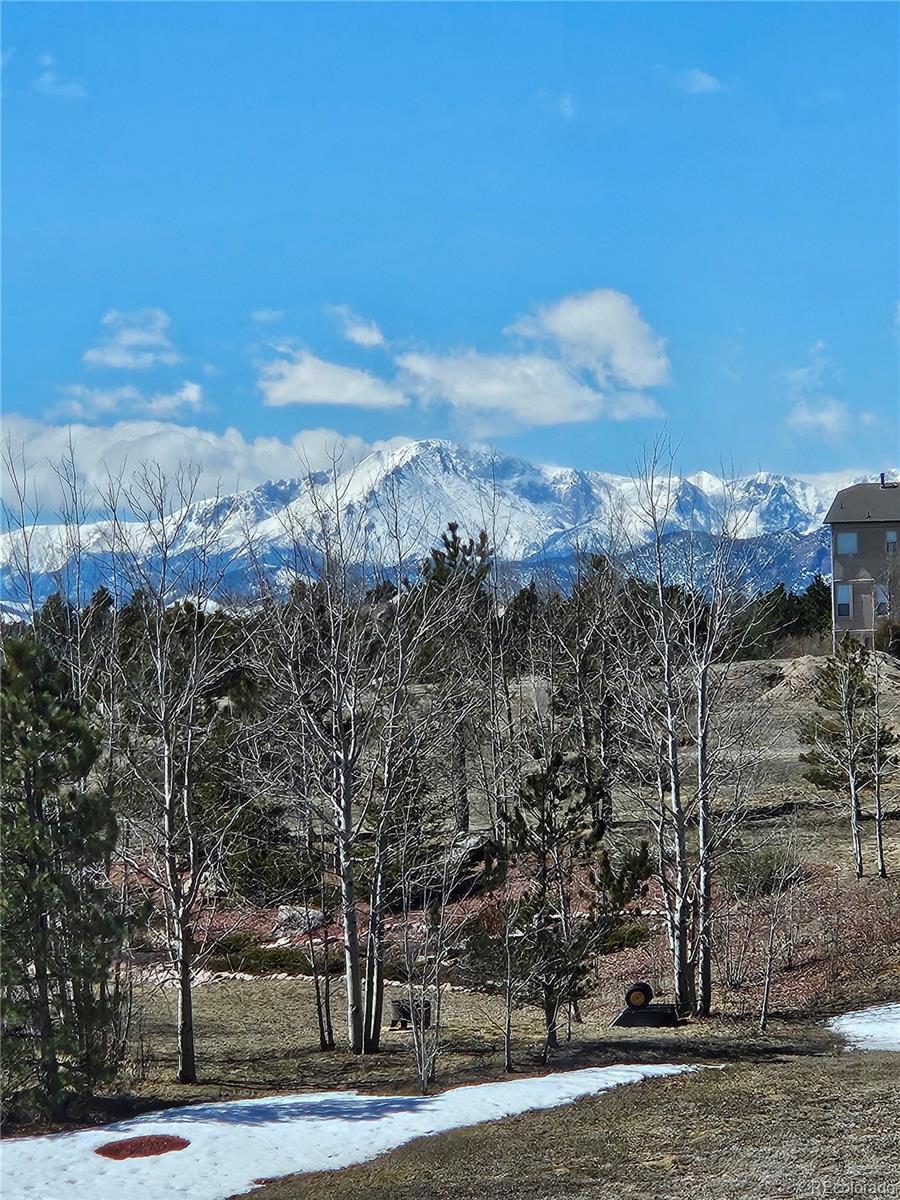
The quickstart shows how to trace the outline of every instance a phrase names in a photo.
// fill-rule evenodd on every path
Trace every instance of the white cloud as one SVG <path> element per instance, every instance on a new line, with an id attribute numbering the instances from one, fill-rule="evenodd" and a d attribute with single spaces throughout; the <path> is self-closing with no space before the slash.
<path id="1" fill-rule="evenodd" d="M 658 337 L 644 320 L 632 299 L 625 294 L 611 289 L 598 289 L 590 292 L 566 297 L 551 305 L 540 307 L 535 315 L 524 317 L 510 325 L 505 332 L 533 339 L 549 339 L 557 344 L 562 355 L 573 364 L 589 369 L 601 385 L 611 382 L 630 388 L 664 385 L 669 379 L 669 363 L 665 350 L 665 339 Z"/>
<path id="2" fill-rule="evenodd" d="M 663 416 L 662 410 L 653 398 L 636 393 L 604 393 L 580 378 L 560 360 L 537 354 L 513 355 L 487 355 L 470 351 L 459 354 L 443 356 L 412 353 L 402 355 L 396 359 L 408 388 L 427 402 L 445 402 L 470 422 L 470 429 L 477 437 L 518 427 L 538 427 L 593 420 L 602 417 L 618 420 Z"/>
<path id="3" fill-rule="evenodd" d="M 575 119 L 577 110 L 574 94 L 569 90 L 558 91 L 554 89 L 542 88 L 537 93 L 537 99 L 540 106 L 543 111 L 561 118 L 566 121 L 571 121 Z"/>
<path id="4" fill-rule="evenodd" d="M 846 403 L 829 396 L 822 395 L 811 399 L 797 399 L 785 419 L 788 425 L 799 432 L 828 437 L 836 437 L 844 433 L 849 427 L 849 410 Z"/>
<path id="5" fill-rule="evenodd" d="M 794 395 L 802 395 L 822 388 L 827 368 L 826 344 L 819 338 L 809 348 L 806 364 L 801 367 L 791 368 L 784 373 L 790 392 Z"/>
<path id="6" fill-rule="evenodd" d="M 262 368 L 259 383 L 266 405 L 277 406 L 296 404 L 325 404 L 375 409 L 393 409 L 409 403 L 403 392 L 366 371 L 325 361 L 306 351 L 294 351 L 284 347 L 281 351 L 288 356 L 273 361 Z"/>
<path id="7" fill-rule="evenodd" d="M 33 89 L 44 95 L 70 101 L 85 98 L 87 94 L 86 90 L 82 84 L 74 80 L 63 78 L 58 72 L 56 62 L 52 55 L 44 54 L 37 59 L 37 65 L 41 68 L 39 73 L 32 83 Z"/>
<path id="8" fill-rule="evenodd" d="M 197 412 L 204 408 L 203 390 L 200 384 L 186 380 L 174 393 L 159 393 L 148 398 L 143 405 L 143 411 L 149 415 L 161 418 L 172 417 L 191 412 Z"/>
<path id="9" fill-rule="evenodd" d="M 173 417 L 184 413 L 200 411 L 204 408 L 203 390 L 200 384 L 186 380 L 176 391 L 145 396 L 141 391 L 132 385 L 110 388 L 97 388 L 79 384 L 69 385 L 62 389 L 62 400 L 50 410 L 50 416 L 66 416 L 81 420 L 89 420 L 112 415 L 145 415 L 159 417 Z"/>
<path id="10" fill-rule="evenodd" d="M 669 364 L 663 339 L 654 334 L 629 296 L 613 290 L 604 289 L 567 297 L 513 323 L 504 332 L 539 344 L 515 354 L 484 354 L 473 349 L 447 354 L 408 352 L 395 359 L 405 388 L 428 403 L 443 402 L 478 423 L 475 432 L 480 436 L 517 427 L 545 426 L 603 418 L 621 420 L 664 416 L 659 404 L 643 390 L 669 381 Z"/>
<path id="11" fill-rule="evenodd" d="M 714 93 L 723 90 L 723 85 L 721 81 L 711 74 L 698 68 L 691 68 L 675 75 L 674 80 L 676 86 L 681 90 L 690 94 L 696 95 Z"/>
<path id="12" fill-rule="evenodd" d="M 361 317 L 356 314 L 346 305 L 335 305 L 330 307 L 330 311 L 337 317 L 341 324 L 343 336 L 348 340 L 362 347 L 371 348 L 385 345 L 385 339 L 380 329 L 373 320 Z"/>
<path id="13" fill-rule="evenodd" d="M 847 403 L 831 394 L 827 387 L 828 381 L 838 376 L 828 360 L 825 343 L 818 339 L 809 349 L 807 362 L 804 366 L 790 369 L 784 373 L 790 406 L 784 422 L 788 427 L 807 435 L 835 439 L 848 431 L 851 423 L 851 412 Z"/>
<path id="14" fill-rule="evenodd" d="M 571 92 L 567 91 L 560 96 L 558 104 L 558 111 L 560 116 L 564 119 L 570 121 L 574 119 L 576 110 L 574 99 Z"/>
<path id="15" fill-rule="evenodd" d="M 251 312 L 250 316 L 252 321 L 261 324 L 272 324 L 280 322 L 284 317 L 284 311 L 280 309 L 261 308 Z"/>
<path id="16" fill-rule="evenodd" d="M 84 352 L 83 361 L 89 365 L 107 368 L 143 370 L 159 364 L 172 364 L 180 361 L 180 355 L 176 352 L 169 335 L 170 319 L 164 311 L 156 308 L 148 308 L 129 313 L 111 309 L 102 317 L 102 324 L 108 332 L 99 345 Z"/>
<path id="17" fill-rule="evenodd" d="M 520 425 L 539 426 L 589 420 L 601 415 L 602 397 L 590 387 L 576 379 L 560 361 L 540 355 L 485 355 L 472 350 L 461 354 L 444 356 L 419 353 L 403 354 L 395 361 L 404 373 L 410 388 L 427 401 L 442 401 L 465 413 L 482 416 L 482 421 L 490 414 L 513 419 Z"/>
<path id="18" fill-rule="evenodd" d="M 67 416 L 78 419 L 90 419 L 120 412 L 140 402 L 142 397 L 138 389 L 132 386 L 126 386 L 110 388 L 94 388 L 79 384 L 72 384 L 62 389 L 62 400 L 52 408 L 51 415 Z"/>
<path id="19" fill-rule="evenodd" d="M 666 414 L 654 397 L 638 392 L 612 393 L 606 402 L 604 415 L 612 420 L 621 421 L 639 419 L 661 419 Z"/>
<path id="20" fill-rule="evenodd" d="M 124 420 L 108 426 L 46 424 L 15 413 L 4 418 L 4 435 L 16 460 L 22 456 L 29 467 L 27 485 L 48 518 L 59 503 L 59 482 L 53 467 L 67 451 L 71 435 L 81 481 L 95 499 L 109 475 L 126 474 L 144 462 L 158 463 L 164 472 L 172 473 L 180 466 L 191 464 L 199 470 L 198 495 L 205 495 L 255 486 L 268 480 L 302 476 L 306 470 L 326 468 L 336 454 L 349 466 L 374 450 L 403 445 L 410 439 L 403 437 L 370 443 L 357 436 L 343 436 L 328 428 L 300 431 L 288 442 L 270 436 L 247 439 L 233 427 L 223 433 L 156 420 Z M 7 495 L 7 480 L 3 479 L 3 492 Z"/>

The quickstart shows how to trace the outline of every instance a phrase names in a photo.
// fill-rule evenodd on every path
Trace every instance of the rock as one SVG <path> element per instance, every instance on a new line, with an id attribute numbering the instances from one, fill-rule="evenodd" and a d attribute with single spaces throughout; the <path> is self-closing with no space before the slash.
<path id="1" fill-rule="evenodd" d="M 325 924 L 325 914 L 319 909 L 283 905 L 278 907 L 278 913 L 273 930 L 273 937 L 290 934 L 294 935 L 307 933 L 309 929 L 316 929 Z"/>

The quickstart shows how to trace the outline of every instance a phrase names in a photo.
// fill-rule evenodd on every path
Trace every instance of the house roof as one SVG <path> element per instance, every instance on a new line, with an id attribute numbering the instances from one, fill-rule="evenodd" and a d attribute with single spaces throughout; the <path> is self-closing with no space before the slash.
<path id="1" fill-rule="evenodd" d="M 824 519 L 825 524 L 900 521 L 900 486 L 882 486 L 878 483 L 860 483 L 838 491 Z"/>

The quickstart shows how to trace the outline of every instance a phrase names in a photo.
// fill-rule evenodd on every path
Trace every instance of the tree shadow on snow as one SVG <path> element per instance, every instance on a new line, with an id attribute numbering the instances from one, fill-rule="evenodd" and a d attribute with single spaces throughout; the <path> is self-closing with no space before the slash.
<path id="1" fill-rule="evenodd" d="M 137 1124 L 163 1121 L 167 1124 L 184 1124 L 208 1122 L 254 1126 L 308 1119 L 317 1120 L 376 1121 L 388 1116 L 419 1113 L 433 1105 L 434 1097 L 323 1096 L 318 1098 L 276 1097 L 264 1100 L 230 1101 L 223 1103 L 192 1105 L 146 1115 L 129 1122 L 111 1126 L 111 1130 L 122 1131 L 133 1128 Z"/>

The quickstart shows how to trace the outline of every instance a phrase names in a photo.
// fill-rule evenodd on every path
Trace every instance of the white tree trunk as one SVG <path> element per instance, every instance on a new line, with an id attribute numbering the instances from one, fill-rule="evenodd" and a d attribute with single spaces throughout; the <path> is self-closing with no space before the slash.
<path id="1" fill-rule="evenodd" d="M 196 1082 L 196 1070 L 192 994 L 192 960 L 193 956 L 192 933 L 190 926 L 183 918 L 178 924 L 177 945 L 176 949 L 177 993 L 177 1077 L 179 1082 L 189 1084 Z"/>
<path id="2" fill-rule="evenodd" d="M 338 793 L 336 798 L 337 852 L 340 879 L 347 1001 L 348 1048 L 355 1054 L 362 1054 L 364 1046 L 363 998 L 358 923 L 358 906 L 355 885 L 353 854 L 354 833 L 353 826 L 351 768 L 346 758 L 339 761 L 335 769 L 335 783 Z"/>

